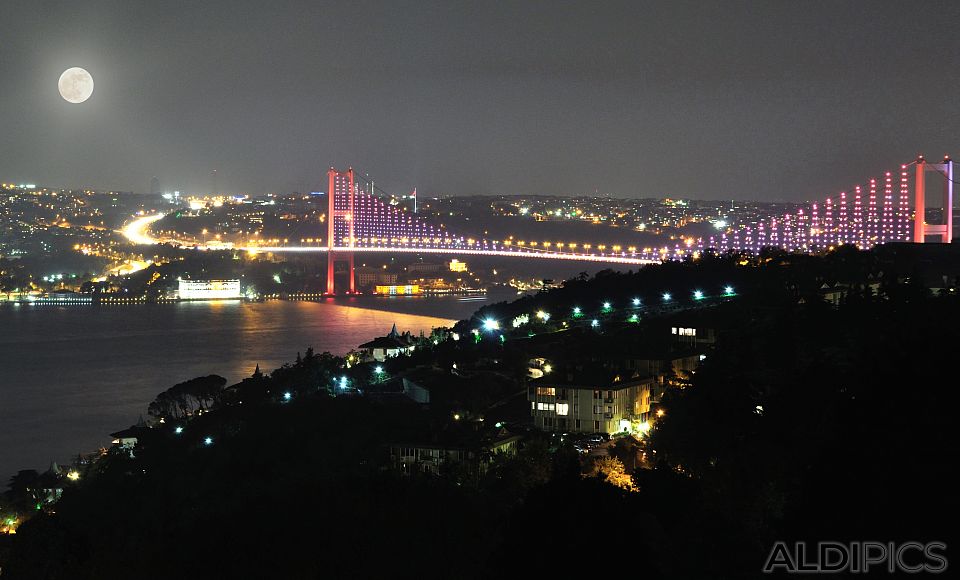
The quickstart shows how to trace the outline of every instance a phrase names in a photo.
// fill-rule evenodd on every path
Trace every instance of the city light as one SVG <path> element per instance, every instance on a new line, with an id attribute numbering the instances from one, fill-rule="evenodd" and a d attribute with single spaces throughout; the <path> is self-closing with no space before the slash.
<path id="1" fill-rule="evenodd" d="M 611 303 L 607 301 L 605 301 L 602 306 L 604 311 L 609 311 L 612 307 Z"/>
<path id="2" fill-rule="evenodd" d="M 537 318 L 538 318 L 544 322 L 547 322 L 550 318 L 550 314 L 542 310 L 541 310 L 536 313 Z"/>
<path id="3" fill-rule="evenodd" d="M 632 301 L 633 306 L 640 306 L 641 302 L 642 301 L 638 298 L 633 298 Z"/>
<path id="4" fill-rule="evenodd" d="M 76 470 L 72 470 L 67 473 L 67 478 L 72 481 L 77 481 L 80 479 L 80 475 L 78 471 Z"/>
<path id="5" fill-rule="evenodd" d="M 574 307 L 573 309 L 573 313 L 574 317 L 578 317 L 582 315 L 582 311 L 580 307 Z"/>
<path id="6" fill-rule="evenodd" d="M 542 369 L 544 373 L 544 374 L 548 374 L 553 371 L 552 370 L 552 365 L 548 363 L 543 365 Z"/>
<path id="7" fill-rule="evenodd" d="M 484 320 L 483 324 L 483 328 L 488 331 L 492 331 L 499 330 L 500 326 L 499 325 L 499 321 L 489 318 Z"/>
<path id="8" fill-rule="evenodd" d="M 594 328 L 599 326 L 599 320 L 595 319 L 594 318 L 591 322 L 591 327 L 595 327 Z"/>
<path id="9" fill-rule="evenodd" d="M 178 435 L 182 434 L 184 430 L 182 426 L 178 426 L 174 429 L 174 433 Z"/>
<path id="10" fill-rule="evenodd" d="M 668 292 L 664 292 L 662 295 L 662 300 L 665 302 L 669 302 L 672 298 L 671 294 Z"/>
<path id="11" fill-rule="evenodd" d="M 374 370 L 375 374 L 379 376 L 383 374 L 384 372 L 383 366 L 377 365 Z"/>
<path id="12" fill-rule="evenodd" d="M 699 300 L 703 299 L 704 295 L 704 293 L 700 290 L 695 290 L 693 294 L 693 296 L 695 300 Z"/>
<path id="13" fill-rule="evenodd" d="M 205 445 L 209 446 L 213 444 L 213 439 L 211 436 L 207 436 L 203 441 Z"/>
<path id="14" fill-rule="evenodd" d="M 283 396 L 284 401 L 290 401 L 292 398 L 292 393 L 288 391 L 284 393 Z"/>
<path id="15" fill-rule="evenodd" d="M 734 289 L 733 287 L 728 285 L 724 287 L 724 293 L 726 296 L 730 296 L 734 294 Z"/>

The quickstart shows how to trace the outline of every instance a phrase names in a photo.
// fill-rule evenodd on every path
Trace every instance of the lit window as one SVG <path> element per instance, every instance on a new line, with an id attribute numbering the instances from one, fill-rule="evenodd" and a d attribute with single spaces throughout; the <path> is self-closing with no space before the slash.
<path id="1" fill-rule="evenodd" d="M 537 395 L 544 396 L 556 396 L 556 389 L 552 387 L 537 387 Z"/>
<path id="2" fill-rule="evenodd" d="M 569 413 L 569 403 L 558 403 L 556 406 L 556 411 L 557 415 L 563 416 L 567 416 Z"/>

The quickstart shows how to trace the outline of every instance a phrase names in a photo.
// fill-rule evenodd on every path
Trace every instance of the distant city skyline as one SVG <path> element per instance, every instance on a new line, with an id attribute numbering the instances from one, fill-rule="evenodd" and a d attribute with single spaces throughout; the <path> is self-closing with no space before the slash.
<path id="1" fill-rule="evenodd" d="M 424 194 L 611 194 L 619 196 L 801 201 L 836 193 L 835 189 L 924 152 L 930 159 L 956 150 L 960 117 L 945 90 L 957 84 L 960 41 L 953 32 L 960 6 L 945 2 L 926 2 L 917 18 L 904 18 L 916 8 L 909 2 L 730 2 L 708 7 L 696 2 L 569 4 L 506 3 L 335 3 L 283 2 L 284 7 L 212 1 L 194 5 L 138 4 L 111 1 L 51 6 L 9 5 L 0 10 L 6 29 L 0 75 L 5 81 L 0 118 L 6 136 L 0 144 L 0 178 L 49 185 L 147 192 L 153 175 L 168 189 L 257 193 L 322 190 L 326 168 L 332 165 L 370 173 L 384 190 L 402 194 L 416 187 Z M 65 102 L 56 90 L 59 75 L 74 65 L 89 70 L 97 90 L 81 105 Z"/>

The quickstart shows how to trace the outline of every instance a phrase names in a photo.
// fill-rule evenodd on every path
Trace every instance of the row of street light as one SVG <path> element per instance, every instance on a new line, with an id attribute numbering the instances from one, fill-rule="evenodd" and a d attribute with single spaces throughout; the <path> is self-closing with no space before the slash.
<path id="1" fill-rule="evenodd" d="M 485 318 L 482 324 L 484 330 L 491 332 L 500 330 L 500 322 L 492 318 Z M 731 285 L 727 285 L 723 287 L 722 297 L 731 297 L 735 295 L 735 288 Z M 551 316 L 549 313 L 543 310 L 536 311 L 536 317 L 544 322 L 550 321 Z M 695 289 L 692 294 L 692 298 L 697 301 L 702 300 L 708 296 L 700 289 Z M 613 304 L 609 301 L 604 301 L 601 305 L 601 312 L 605 314 L 613 311 Z M 572 318 L 580 318 L 583 314 L 583 310 L 579 305 L 572 308 Z M 664 292 L 661 296 L 663 303 L 670 303 L 673 299 L 673 295 L 669 292 Z M 631 300 L 632 307 L 640 307 L 642 303 L 641 299 L 636 297 Z M 591 319 L 591 327 L 599 327 L 599 319 Z M 640 320 L 635 313 L 630 319 L 631 323 Z"/>

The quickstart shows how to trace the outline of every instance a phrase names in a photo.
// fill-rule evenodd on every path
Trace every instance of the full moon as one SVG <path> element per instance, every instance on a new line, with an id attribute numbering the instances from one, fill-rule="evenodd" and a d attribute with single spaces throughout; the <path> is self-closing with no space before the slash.
<path id="1" fill-rule="evenodd" d="M 92 76 L 84 68 L 74 67 L 63 72 L 59 79 L 58 88 L 61 95 L 65 100 L 71 103 L 82 103 L 90 98 L 94 89 L 94 82 Z"/>

